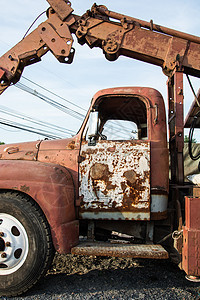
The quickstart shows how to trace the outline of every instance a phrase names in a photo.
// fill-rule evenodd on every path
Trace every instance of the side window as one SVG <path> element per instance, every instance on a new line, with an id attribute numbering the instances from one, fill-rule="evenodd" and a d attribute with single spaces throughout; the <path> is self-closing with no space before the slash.
<path id="1" fill-rule="evenodd" d="M 103 127 L 102 134 L 106 136 L 107 138 L 107 140 L 131 140 L 138 139 L 138 131 L 137 126 L 134 122 L 123 120 L 108 120 L 104 125 Z"/>
<path id="2" fill-rule="evenodd" d="M 98 140 L 144 140 L 148 138 L 147 121 L 147 111 L 145 103 L 138 97 L 130 95 L 127 96 L 123 95 L 111 95 L 100 98 L 96 104 L 94 109 L 90 116 L 88 123 L 84 131 L 83 139 L 87 140 L 90 145 L 95 145 Z"/>
<path id="3" fill-rule="evenodd" d="M 108 120 L 104 125 L 103 127 L 102 134 L 106 136 L 108 141 L 109 140 L 143 140 L 147 139 L 147 124 L 140 124 L 139 127 L 133 121 L 121 120 Z"/>

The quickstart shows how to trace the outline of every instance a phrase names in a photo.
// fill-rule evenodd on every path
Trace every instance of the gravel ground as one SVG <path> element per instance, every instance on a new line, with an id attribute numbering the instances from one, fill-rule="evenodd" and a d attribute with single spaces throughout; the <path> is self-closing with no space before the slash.
<path id="1" fill-rule="evenodd" d="M 0 299 L 27 300 L 51 299 L 55 300 L 70 299 L 148 299 L 182 299 L 200 299 L 200 284 L 190 282 L 185 279 L 185 273 L 179 270 L 177 266 L 168 261 L 142 260 L 97 257 L 67 256 L 57 254 L 55 258 L 51 269 L 45 277 L 33 288 L 22 297 L 17 297 L 11 298 L 1 297 Z"/>

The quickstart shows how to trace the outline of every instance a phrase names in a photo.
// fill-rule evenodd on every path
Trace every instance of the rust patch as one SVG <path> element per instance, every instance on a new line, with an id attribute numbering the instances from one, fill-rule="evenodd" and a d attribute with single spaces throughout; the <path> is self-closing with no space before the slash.
<path id="1" fill-rule="evenodd" d="M 128 186 L 124 183 L 126 182 L 121 182 L 121 187 L 124 194 L 125 192 L 125 191 L 127 187 Z"/>
<path id="2" fill-rule="evenodd" d="M 142 245 L 134 244 L 136 245 L 129 244 L 131 245 L 123 244 L 116 244 L 106 243 L 100 242 L 92 243 L 84 242 L 86 243 L 81 243 L 77 246 L 71 249 L 71 253 L 77 255 L 86 255 L 101 256 L 124 257 L 142 258 L 159 259 L 166 259 L 168 258 L 168 254 L 166 250 L 160 245 Z"/>
<path id="3" fill-rule="evenodd" d="M 108 150 L 110 152 L 115 152 L 116 148 L 114 145 L 113 147 L 109 147 Z"/>
<path id="4" fill-rule="evenodd" d="M 30 187 L 29 187 L 25 185 L 21 186 L 20 185 L 20 189 L 21 191 L 26 193 L 30 191 Z"/>
<path id="5" fill-rule="evenodd" d="M 160 220 L 167 219 L 168 213 L 167 215 L 167 211 L 163 211 L 165 212 L 151 212 L 151 220 Z"/>
<path id="6" fill-rule="evenodd" d="M 135 180 L 132 184 L 127 178 L 127 184 L 124 184 L 123 189 L 124 190 L 123 205 L 124 208 L 128 208 L 130 209 L 138 205 L 139 203 L 142 199 L 142 192 L 145 192 L 146 187 L 143 184 L 144 181 L 145 183 L 145 175 L 144 178 L 140 178 L 137 174 L 135 177 Z M 130 177 L 129 177 L 130 180 L 134 178 Z M 127 190 L 127 185 L 130 188 L 128 189 Z M 127 172 L 129 172 L 128 170 Z M 132 173 L 131 174 L 132 176 Z"/>
<path id="7" fill-rule="evenodd" d="M 130 197 L 126 197 L 125 195 L 123 202 L 123 208 L 125 208 L 129 210 L 131 210 L 132 205 L 135 201 L 135 197 L 134 196 Z"/>
<path id="8" fill-rule="evenodd" d="M 112 208 L 114 209 L 116 207 L 117 203 L 118 202 L 114 201 L 112 203 Z"/>
<path id="9" fill-rule="evenodd" d="M 72 149 L 72 151 L 75 147 L 75 141 L 71 141 L 67 146 L 67 148 Z"/>
<path id="10" fill-rule="evenodd" d="M 6 153 L 11 154 L 19 152 L 19 148 L 17 147 L 8 147 L 4 149 L 4 152 L 8 152 Z"/>
<path id="11" fill-rule="evenodd" d="M 29 151 L 24 154 L 27 156 L 29 155 L 32 156 L 36 154 L 32 151 Z"/>
<path id="12" fill-rule="evenodd" d="M 103 164 L 99 163 L 96 163 L 96 164 L 92 166 L 90 171 L 90 175 L 93 180 L 98 180 L 104 178 L 102 177 L 107 177 L 109 174 L 108 165 Z"/>
<path id="13" fill-rule="evenodd" d="M 116 185 L 108 184 L 106 187 L 107 190 L 113 190 L 118 186 Z"/>
<path id="14" fill-rule="evenodd" d="M 96 154 L 99 152 L 97 151 L 99 150 L 95 149 L 88 148 L 87 151 L 82 151 L 81 155 L 84 156 L 92 154 Z"/>
<path id="15" fill-rule="evenodd" d="M 124 172 L 124 176 L 127 180 L 128 181 L 132 184 L 136 181 L 137 177 L 137 176 L 136 172 L 132 170 L 127 170 L 129 171 Z"/>

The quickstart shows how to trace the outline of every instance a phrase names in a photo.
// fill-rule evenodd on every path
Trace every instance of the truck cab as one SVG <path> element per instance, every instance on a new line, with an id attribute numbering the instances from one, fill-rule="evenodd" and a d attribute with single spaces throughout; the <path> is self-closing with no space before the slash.
<path id="1" fill-rule="evenodd" d="M 153 89 L 137 87 L 138 88 L 128 87 L 124 88 L 116 88 L 103 90 L 97 93 L 93 99 L 90 109 L 90 113 L 82 134 L 80 154 L 81 161 L 79 167 L 79 194 L 82 200 L 79 211 L 79 216 L 81 219 L 108 220 L 123 220 L 146 221 L 164 219 L 167 215 L 168 191 L 168 182 L 169 178 L 168 165 L 168 153 L 166 137 L 166 125 L 164 103 L 163 99 L 159 92 Z"/>
<path id="2" fill-rule="evenodd" d="M 1 146 L 1 163 L 5 164 L 8 159 L 12 166 L 6 168 L 19 173 L 21 169 L 20 164 L 27 164 L 22 168 L 30 170 L 31 175 L 20 173 L 20 175 L 15 174 L 12 182 L 4 175 L 1 184 L 1 189 L 17 190 L 26 193 L 38 203 L 47 217 L 52 231 L 56 249 L 63 253 L 70 251 L 70 245 L 76 244 L 78 239 L 78 231 L 73 235 L 74 241 L 71 240 L 67 224 L 65 228 L 68 239 L 59 238 L 63 235 L 63 223 L 72 223 L 72 227 L 77 226 L 77 222 L 73 223 L 76 219 L 86 222 L 91 220 L 95 222 L 95 227 L 101 227 L 102 220 L 105 227 L 112 231 L 121 226 L 119 231 L 130 234 L 135 233 L 139 239 L 145 240 L 144 228 L 149 221 L 167 219 L 169 173 L 168 168 L 168 156 L 165 110 L 163 98 L 159 92 L 151 88 L 137 87 L 122 87 L 102 90 L 96 93 L 92 100 L 91 105 L 84 121 L 77 135 L 69 139 L 51 141 L 47 140 L 28 143 Z M 72 179 L 65 192 L 55 198 L 55 187 L 50 195 L 44 192 L 44 186 L 40 185 L 42 179 L 34 174 L 34 166 L 43 172 L 44 167 L 37 164 L 42 163 L 49 166 L 52 164 L 66 168 Z M 55 181 L 54 186 L 60 185 L 60 182 Z M 134 221 L 134 225 L 129 226 L 130 221 Z M 42 190 L 36 194 L 35 189 Z M 46 177 L 45 181 L 52 180 L 52 175 L 50 180 Z M 122 220 L 123 226 L 118 225 Z M 138 232 L 138 226 L 142 228 Z M 64 206 L 66 211 L 62 212 Z M 66 184 L 64 180 L 62 184 Z"/>
<path id="3" fill-rule="evenodd" d="M 137 87 L 122 87 L 102 90 L 96 93 L 83 123 L 78 133 L 72 138 L 60 140 L 48 140 L 0 146 L 0 222 L 1 233 L 0 244 L 0 273 L 4 281 L 12 275 L 11 287 L 18 282 L 23 274 L 29 273 L 29 265 L 35 263 L 31 273 L 42 275 L 38 267 L 38 263 L 44 272 L 50 263 L 53 253 L 53 249 L 63 254 L 71 253 L 79 255 L 98 255 L 145 258 L 168 258 L 168 252 L 160 245 L 154 245 L 170 231 L 163 230 L 162 224 L 168 217 L 168 189 L 169 173 L 165 110 L 163 98 L 159 92 L 151 88 Z M 133 241 L 128 247 L 110 247 L 109 241 L 118 238 Z M 29 247 L 30 241 L 34 242 L 39 247 Z M 80 236 L 87 239 L 87 244 L 81 242 Z M 108 242 L 108 244 L 97 244 L 101 241 Z M 38 248 L 44 250 L 42 255 Z M 157 233 L 160 227 L 162 232 Z M 12 210 L 13 214 L 8 213 Z"/>

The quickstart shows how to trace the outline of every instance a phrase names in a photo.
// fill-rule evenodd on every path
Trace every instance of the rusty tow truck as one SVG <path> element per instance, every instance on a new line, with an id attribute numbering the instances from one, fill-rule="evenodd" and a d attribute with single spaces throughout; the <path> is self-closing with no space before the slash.
<path id="1" fill-rule="evenodd" d="M 63 254 L 92 255 L 160 259 L 172 258 L 186 273 L 189 279 L 199 280 L 200 272 L 200 258 L 199 254 L 200 238 L 200 203 L 198 187 L 184 182 L 183 157 L 184 135 L 183 104 L 183 74 L 200 77 L 200 38 L 141 20 L 110 11 L 104 6 L 95 4 L 82 16 L 75 15 L 69 1 L 59 0 L 47 0 L 50 6 L 47 12 L 47 20 L 40 25 L 0 58 L 0 93 L 19 80 L 25 66 L 38 62 L 49 50 L 61 63 L 72 63 L 74 54 L 72 33 L 76 36 L 80 44 L 88 44 L 89 48 L 100 47 L 108 60 L 115 60 L 121 55 L 160 66 L 167 77 L 168 99 L 169 150 L 167 140 L 167 131 L 165 107 L 162 95 L 156 89 L 140 87 L 121 87 L 102 90 L 96 93 L 80 130 L 74 137 L 60 140 L 45 140 L 0 146 L 0 295 L 12 296 L 21 294 L 31 288 L 49 268 L 55 251 Z M 130 122 L 132 130 L 137 130 L 137 136 L 125 136 L 120 140 L 114 140 L 105 133 L 107 123 L 116 121 L 123 122 Z M 193 117 L 198 111 L 197 96 L 185 124 L 188 128 L 193 122 Z M 121 240 L 121 243 L 113 243 L 114 239 Z M 169 153 L 171 174 L 169 179 Z M 199 126 L 198 118 L 195 126 Z"/>

